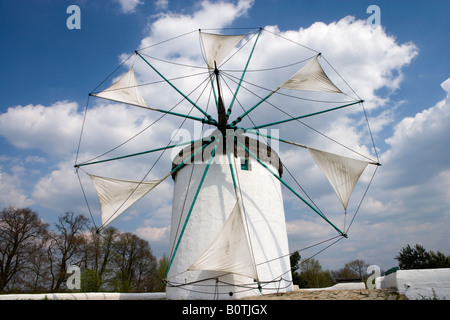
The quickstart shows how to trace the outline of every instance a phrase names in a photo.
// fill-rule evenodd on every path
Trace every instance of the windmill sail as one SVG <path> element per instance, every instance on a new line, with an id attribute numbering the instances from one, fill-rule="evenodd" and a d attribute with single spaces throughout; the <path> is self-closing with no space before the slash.
<path id="1" fill-rule="evenodd" d="M 192 265 L 188 270 L 200 270 L 219 271 L 242 275 L 255 279 L 257 279 L 257 273 L 252 253 L 249 242 L 248 233 L 238 202 L 236 202 L 235 206 L 222 229 L 210 246 Z"/>
<path id="2" fill-rule="evenodd" d="M 318 60 L 318 54 L 307 64 L 301 68 L 301 69 L 285 82 L 281 86 L 281 88 L 296 90 L 318 91 L 323 92 L 329 92 L 342 93 L 331 81 L 325 73 Z"/>
<path id="3" fill-rule="evenodd" d="M 201 37 L 206 57 L 206 62 L 209 69 L 215 69 L 216 65 L 219 66 L 223 60 L 230 52 L 246 35 L 222 35 L 200 32 Z"/>
<path id="4" fill-rule="evenodd" d="M 122 180 L 92 175 L 90 175 L 97 193 L 101 207 L 102 227 L 104 227 L 111 222 L 135 203 L 139 200 L 160 183 L 164 180 L 146 181 L 138 181 Z"/>
<path id="5" fill-rule="evenodd" d="M 354 188 L 360 176 L 365 169 L 369 162 L 354 159 L 315 149 L 308 147 L 310 153 L 329 181 L 336 193 L 345 210 L 346 210 L 350 198 Z"/>
<path id="6" fill-rule="evenodd" d="M 140 92 L 135 76 L 133 66 L 125 75 L 112 85 L 106 89 L 98 93 L 91 95 L 93 96 L 106 99 L 124 103 L 138 106 L 148 108 L 148 107 Z"/>

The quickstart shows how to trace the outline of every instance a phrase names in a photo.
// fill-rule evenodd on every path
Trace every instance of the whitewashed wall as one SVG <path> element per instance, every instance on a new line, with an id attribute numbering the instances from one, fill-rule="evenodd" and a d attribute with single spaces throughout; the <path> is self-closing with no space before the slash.
<path id="1" fill-rule="evenodd" d="M 410 300 L 436 299 L 443 300 L 450 300 L 450 268 L 442 268 L 440 269 L 425 269 L 403 270 L 399 270 L 393 273 L 383 277 L 379 277 L 375 279 L 376 288 L 380 289 L 389 288 L 394 288 L 400 293 L 404 294 Z"/>
<path id="2" fill-rule="evenodd" d="M 216 280 L 203 281 L 193 285 L 174 287 L 167 286 L 167 298 L 172 299 L 232 299 L 261 294 L 252 279 L 243 276 L 231 275 L 222 276 L 224 273 L 207 271 L 186 271 L 209 246 L 223 226 L 235 203 L 236 199 L 232 178 L 229 166 L 225 160 L 226 156 L 218 155 L 216 161 L 210 167 L 185 231 L 168 276 L 169 281 L 173 284 L 183 284 L 208 278 L 220 276 L 220 280 L 232 284 L 228 287 L 222 284 L 216 285 Z M 240 170 L 240 158 L 236 158 L 238 177 L 241 188 L 245 210 L 249 223 L 250 240 L 253 247 L 258 275 L 261 281 L 269 281 L 283 277 L 286 281 L 263 285 L 262 293 L 275 293 L 277 288 L 284 288 L 279 291 L 292 291 L 288 243 L 283 202 L 280 183 L 277 179 L 256 161 L 250 158 L 250 170 Z M 171 248 L 176 242 L 182 227 L 205 168 L 206 164 L 189 164 L 177 172 L 174 190 L 172 219 L 171 224 Z M 242 284 L 251 284 L 255 289 L 251 290 L 238 286 Z M 258 264 L 272 259 L 276 259 L 268 263 Z M 269 166 L 275 172 L 279 172 L 274 167 Z"/>

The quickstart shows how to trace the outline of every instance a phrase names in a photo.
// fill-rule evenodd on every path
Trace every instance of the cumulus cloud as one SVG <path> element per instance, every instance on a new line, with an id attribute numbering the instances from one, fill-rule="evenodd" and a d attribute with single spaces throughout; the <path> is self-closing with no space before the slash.
<path id="1" fill-rule="evenodd" d="M 36 105 L 17 106 L 8 108 L 7 112 L 0 115 L 0 134 L 4 137 L 14 146 L 20 149 L 34 149 L 41 150 L 49 155 L 56 156 L 66 156 L 73 153 L 81 123 L 82 116 L 78 112 L 78 104 L 74 102 L 63 101 L 57 102 L 50 106 Z"/>
<path id="2" fill-rule="evenodd" d="M 362 207 L 352 231 L 354 237 L 361 239 L 360 243 L 353 244 L 360 251 L 370 246 L 369 241 L 373 242 L 370 254 L 374 260 L 395 262 L 387 257 L 393 257 L 397 254 L 399 249 L 408 244 L 420 243 L 426 247 L 431 247 L 445 252 L 450 244 L 445 226 L 450 222 L 449 198 L 450 182 L 450 170 L 448 164 L 449 151 L 445 148 L 450 132 L 447 124 L 450 120 L 450 78 L 440 84 L 447 94 L 445 99 L 411 117 L 404 118 L 395 126 L 393 135 L 385 141 L 391 148 L 381 155 L 382 166 Z M 365 241 L 366 235 L 371 235 Z"/>
<path id="3" fill-rule="evenodd" d="M 200 8 L 191 14 L 182 14 L 171 12 L 163 13 L 158 16 L 156 20 L 151 23 L 149 35 L 142 40 L 140 47 L 143 48 L 179 35 L 189 31 L 201 29 L 214 28 L 222 28 L 230 25 L 236 19 L 247 14 L 254 1 L 252 0 L 240 0 L 235 3 L 222 1 L 215 2 L 205 1 L 200 1 Z M 198 45 L 198 41 L 194 44 Z"/>
<path id="4" fill-rule="evenodd" d="M 35 185 L 32 193 L 32 197 L 36 202 L 41 204 L 48 208 L 61 212 L 69 211 L 87 213 L 85 206 L 82 202 L 83 199 L 80 193 L 80 187 L 71 162 L 62 162 L 57 164 L 55 168 L 48 174 L 39 179 Z"/>
<path id="5" fill-rule="evenodd" d="M 445 147 L 450 133 L 448 122 L 450 115 L 450 79 L 448 79 L 440 85 L 447 92 L 447 98 L 439 102 L 434 106 L 416 114 L 414 117 L 406 117 L 395 126 L 393 136 L 387 139 L 386 143 L 390 145 L 390 150 L 383 155 L 383 162 L 392 167 L 395 174 L 388 179 L 389 185 L 394 185 L 402 187 L 411 185 L 423 180 L 427 177 L 430 178 L 436 176 L 441 170 L 447 166 L 447 160 L 448 153 Z"/>
<path id="6" fill-rule="evenodd" d="M 158 0 L 155 2 L 155 6 L 160 9 L 163 10 L 167 9 L 168 7 L 169 1 L 167 0 Z"/>
<path id="7" fill-rule="evenodd" d="M 134 13 L 135 11 L 137 6 L 143 4 L 141 1 L 137 0 L 112 0 L 115 2 L 119 4 L 122 12 L 126 14 Z"/>
<path id="8" fill-rule="evenodd" d="M 357 20 L 353 17 L 349 16 L 328 25 L 321 22 L 317 22 L 299 34 L 299 42 L 306 43 L 311 47 L 318 48 L 328 57 L 332 57 L 331 61 L 336 61 L 342 66 L 339 71 L 361 97 L 371 100 L 375 97 L 374 91 L 383 87 L 395 90 L 403 78 L 401 68 L 409 64 L 418 53 L 416 46 L 412 43 L 398 44 L 395 37 L 387 35 L 384 29 L 380 27 L 367 27 L 364 20 Z M 364 76 L 358 76 L 362 72 Z"/>
<path id="9" fill-rule="evenodd" d="M 159 242 L 163 240 L 167 240 L 168 236 L 169 227 L 161 227 L 163 228 L 151 227 L 150 226 L 146 227 L 136 228 L 136 234 L 140 237 L 150 242 L 150 243 Z"/>
<path id="10" fill-rule="evenodd" d="M 22 186 L 22 182 L 25 180 L 23 175 L 24 167 L 14 167 L 11 169 L 11 173 L 5 172 L 0 165 L 0 206 L 1 208 L 9 206 L 20 207 L 27 207 L 32 205 L 35 203 L 23 189 Z"/>
<path id="11" fill-rule="evenodd" d="M 414 116 L 404 118 L 395 126 L 393 135 L 385 141 L 391 148 L 382 155 L 383 169 L 380 174 L 384 188 L 394 193 L 389 197 L 384 193 L 385 201 L 392 204 L 391 209 L 403 212 L 407 209 L 409 215 L 414 214 L 420 215 L 430 211 L 435 211 L 439 215 L 450 212 L 446 209 L 448 205 L 447 195 L 449 187 L 447 178 L 449 173 L 448 160 L 449 153 L 446 147 L 450 130 L 447 124 L 450 120 L 450 78 L 440 85 L 447 92 L 447 97 L 433 106 L 418 113 Z M 433 207 L 441 210 L 429 210 Z M 391 201 L 386 200 L 392 197 Z"/>

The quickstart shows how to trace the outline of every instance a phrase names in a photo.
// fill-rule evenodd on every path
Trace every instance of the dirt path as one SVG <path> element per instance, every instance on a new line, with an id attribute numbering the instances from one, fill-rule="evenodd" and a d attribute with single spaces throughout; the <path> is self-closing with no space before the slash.
<path id="1" fill-rule="evenodd" d="M 386 289 L 350 289 L 346 290 L 296 290 L 291 292 L 280 294 L 274 294 L 258 296 L 244 298 L 241 300 L 407 300 L 405 296 L 395 291 Z"/>

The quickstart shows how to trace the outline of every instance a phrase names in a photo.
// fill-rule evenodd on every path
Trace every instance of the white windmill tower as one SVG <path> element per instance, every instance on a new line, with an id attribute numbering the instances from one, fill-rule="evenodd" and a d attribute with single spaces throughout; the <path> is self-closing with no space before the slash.
<path id="1" fill-rule="evenodd" d="M 356 182 L 368 164 L 380 165 L 377 161 L 369 161 L 350 158 L 316 149 L 297 143 L 263 134 L 259 129 L 345 108 L 363 103 L 359 99 L 313 113 L 248 128 L 237 126 L 242 120 L 281 89 L 323 92 L 338 94 L 342 93 L 329 79 L 319 62 L 320 53 L 311 58 L 290 78 L 251 107 L 233 121 L 229 121 L 233 105 L 236 100 L 254 50 L 263 29 L 254 34 L 254 42 L 241 76 L 232 94 L 231 103 L 226 111 L 220 81 L 222 62 L 246 35 L 222 35 L 199 32 L 206 64 L 207 78 L 216 102 L 217 112 L 216 119 L 201 108 L 179 89 L 149 62 L 140 50 L 135 53 L 179 94 L 202 114 L 203 118 L 155 108 L 149 106 L 141 94 L 132 68 L 110 87 L 91 96 L 115 101 L 200 122 L 216 129 L 212 134 L 201 139 L 172 145 L 126 156 L 103 160 L 82 162 L 75 165 L 77 169 L 85 166 L 187 145 L 173 160 L 171 171 L 161 179 L 152 181 L 140 180 L 122 180 L 89 174 L 93 182 L 100 200 L 102 215 L 102 229 L 132 205 L 170 176 L 174 179 L 171 226 L 169 263 L 165 278 L 168 299 L 234 299 L 246 296 L 292 290 L 289 250 L 281 185 L 287 187 L 291 192 L 328 223 L 343 237 L 347 237 L 347 230 L 342 231 L 315 206 L 308 202 L 282 179 L 283 165 L 276 151 L 257 138 L 261 136 L 294 146 L 307 149 L 334 189 L 346 213 L 349 200 Z"/>
<path id="2" fill-rule="evenodd" d="M 172 260 L 168 278 L 167 294 L 169 299 L 239 298 L 245 296 L 288 291 L 292 290 L 289 256 L 289 252 L 280 182 L 267 169 L 281 176 L 282 164 L 277 154 L 266 145 L 253 139 L 243 139 L 242 135 L 229 133 L 227 147 L 232 146 L 225 153 L 220 150 L 221 142 L 194 157 L 193 163 L 187 165 L 176 172 L 172 212 L 171 235 Z M 174 161 L 174 166 L 190 154 L 192 149 L 188 147 Z M 216 137 L 222 138 L 221 132 L 215 132 Z M 233 135 L 237 141 L 233 144 Z"/>

